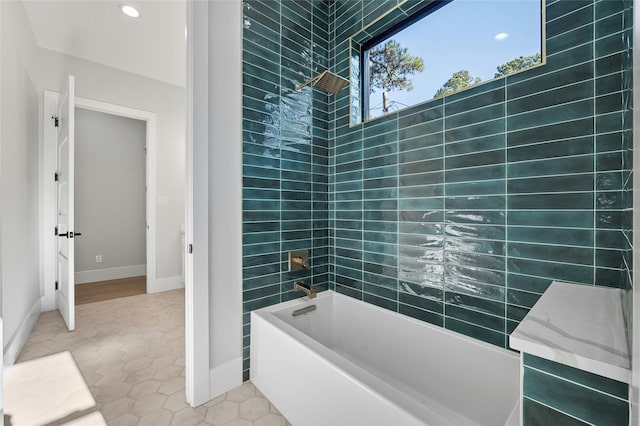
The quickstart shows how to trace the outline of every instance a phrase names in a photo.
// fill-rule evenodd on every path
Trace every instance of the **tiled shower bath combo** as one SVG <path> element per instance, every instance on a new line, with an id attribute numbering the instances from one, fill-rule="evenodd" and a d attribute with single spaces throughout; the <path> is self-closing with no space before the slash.
<path id="1" fill-rule="evenodd" d="M 321 291 L 329 289 L 507 349 L 508 337 L 553 280 L 622 288 L 630 295 L 632 246 L 631 0 L 558 0 L 545 2 L 546 63 L 541 66 L 352 126 L 349 88 L 334 96 L 308 87 L 297 93 L 294 87 L 326 69 L 348 79 L 351 59 L 349 38 L 371 22 L 398 19 L 398 14 L 386 14 L 397 1 L 244 1 L 243 84 L 243 230 L 245 379 L 249 374 L 250 312 L 301 296 L 293 291 L 293 282 L 301 278 Z M 603 418 L 618 424 L 627 424 L 627 387 L 534 357 L 525 357 L 523 411 L 525 424 L 603 424 Z M 310 249 L 310 270 L 287 272 L 288 251 Z"/>

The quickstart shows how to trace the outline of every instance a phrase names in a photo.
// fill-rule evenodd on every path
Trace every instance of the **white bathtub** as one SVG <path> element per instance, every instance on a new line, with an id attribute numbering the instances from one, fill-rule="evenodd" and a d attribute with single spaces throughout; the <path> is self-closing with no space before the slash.
<path id="1" fill-rule="evenodd" d="M 519 356 L 506 350 L 357 300 L 331 291 L 326 291 L 309 301 L 306 297 L 251 312 L 251 380 L 294 426 L 325 426 L 486 425 L 518 425 L 520 392 L 519 381 L 520 371 Z M 316 305 L 316 311 L 294 317 L 292 312 L 310 305 Z"/>

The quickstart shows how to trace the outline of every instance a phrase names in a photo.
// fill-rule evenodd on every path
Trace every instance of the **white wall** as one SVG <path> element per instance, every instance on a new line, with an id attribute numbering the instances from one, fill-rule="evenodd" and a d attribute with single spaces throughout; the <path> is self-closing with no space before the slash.
<path id="1" fill-rule="evenodd" d="M 75 258 L 76 284 L 101 280 L 104 276 L 121 278 L 145 274 L 146 252 L 145 162 L 146 122 L 76 107 L 75 114 L 75 230 L 83 234 L 75 240 Z M 102 263 L 96 263 L 96 255 L 102 255 Z M 91 272 L 100 269 L 99 273 Z"/>
<path id="2" fill-rule="evenodd" d="M 1 85 L 2 90 L 1 107 L 3 112 L 0 138 L 2 149 L 0 186 L 2 225 L 2 308 L 4 323 L 4 350 L 17 345 L 4 361 L 12 363 L 38 316 L 40 310 L 39 239 L 39 193 L 38 94 L 30 71 L 32 70 L 36 45 L 21 2 L 1 1 L 1 35 L 0 54 L 2 58 Z"/>
<path id="3" fill-rule="evenodd" d="M 180 228 L 184 220 L 184 196 L 185 174 L 184 151 L 186 104 L 184 88 L 143 77 L 95 63 L 44 49 L 38 49 L 38 72 L 36 80 L 40 94 L 45 89 L 59 92 L 64 75 L 68 73 L 76 76 L 76 96 L 152 112 L 157 114 L 157 198 L 163 202 L 157 204 L 157 278 L 181 277 L 181 239 Z"/>
<path id="4" fill-rule="evenodd" d="M 186 399 L 191 406 L 198 406 L 242 383 L 242 126 L 241 122 L 242 78 L 242 30 L 241 26 L 242 4 L 240 0 L 219 0 L 209 2 L 189 1 L 187 15 L 189 36 L 188 57 L 190 72 L 187 77 L 189 98 L 189 132 L 187 144 L 189 168 L 187 195 L 190 199 L 186 227 L 186 244 L 193 244 L 193 253 L 187 257 L 186 286 Z"/>

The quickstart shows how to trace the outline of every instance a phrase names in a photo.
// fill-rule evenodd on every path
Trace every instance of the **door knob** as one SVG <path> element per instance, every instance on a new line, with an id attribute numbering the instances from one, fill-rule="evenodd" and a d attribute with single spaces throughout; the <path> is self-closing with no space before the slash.
<path id="1" fill-rule="evenodd" d="M 58 234 L 58 237 L 65 237 L 71 239 L 75 237 L 76 236 L 81 236 L 82 234 L 78 232 L 77 233 L 71 232 L 65 232 L 67 233 L 62 233 Z"/>

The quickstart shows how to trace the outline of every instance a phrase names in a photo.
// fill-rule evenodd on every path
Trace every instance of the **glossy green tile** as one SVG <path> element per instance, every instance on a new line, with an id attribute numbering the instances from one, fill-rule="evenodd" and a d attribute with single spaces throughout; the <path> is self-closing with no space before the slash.
<path id="1" fill-rule="evenodd" d="M 559 176 L 547 177 L 532 177 L 517 179 L 509 179 L 507 182 L 507 190 L 509 194 L 547 193 L 558 192 L 567 192 L 590 191 L 594 191 L 594 178 L 593 174 L 584 174 L 580 175 Z"/>
<path id="2" fill-rule="evenodd" d="M 621 151 L 601 154 L 596 155 L 596 171 L 600 172 L 620 170 L 624 167 L 622 153 Z"/>
<path id="3" fill-rule="evenodd" d="M 466 141 L 451 143 L 447 143 L 444 147 L 445 155 L 451 156 L 474 153 L 480 151 L 489 151 L 504 148 L 506 145 L 506 134 L 495 134 L 497 135 L 482 136 L 478 138 L 465 140 Z"/>
<path id="4" fill-rule="evenodd" d="M 551 73 L 557 70 L 560 70 L 580 63 L 592 61 L 594 59 L 593 42 L 589 42 L 558 53 L 553 55 L 547 55 L 547 62 L 545 66 L 531 70 L 531 72 L 536 71 L 540 73 Z M 515 80 L 520 74 L 524 74 L 526 73 L 514 74 Z"/>
<path id="5" fill-rule="evenodd" d="M 593 100 L 589 99 L 550 107 L 509 117 L 507 121 L 507 130 L 512 131 L 533 127 L 544 126 L 555 123 L 579 119 L 589 117 L 594 114 L 594 109 Z"/>
<path id="6" fill-rule="evenodd" d="M 587 247 L 592 247 L 594 239 L 593 230 L 587 229 L 572 229 L 543 227 L 509 226 L 509 240 L 513 241 L 546 244 L 569 245 Z"/>
<path id="7" fill-rule="evenodd" d="M 559 88 L 552 91 L 536 94 L 512 100 L 507 103 L 507 112 L 509 115 L 532 111 L 538 109 L 551 107 L 555 105 L 563 104 L 585 99 L 589 99 L 593 97 L 594 85 L 593 81 L 582 81 L 575 84 Z"/>
<path id="8" fill-rule="evenodd" d="M 465 322 L 452 318 L 447 317 L 445 320 L 445 327 L 452 330 L 497 346 L 504 347 L 506 338 L 504 333 L 497 332 Z"/>
<path id="9" fill-rule="evenodd" d="M 622 250 L 626 248 L 626 240 L 622 231 L 620 230 L 596 230 L 596 247 L 600 248 L 611 249 L 615 249 Z"/>
<path id="10" fill-rule="evenodd" d="M 273 1 L 261 2 L 263 1 L 248 0 L 244 6 L 244 13 L 249 15 L 252 13 L 257 12 L 264 16 L 268 17 L 273 20 L 277 22 L 279 21 L 280 17 L 279 13 L 280 9 L 280 3 Z"/>
<path id="11" fill-rule="evenodd" d="M 446 209 L 482 210 L 493 209 L 503 209 L 506 204 L 506 197 L 503 195 L 466 195 L 468 196 L 454 197 L 446 197 L 445 202 Z"/>
<path id="12" fill-rule="evenodd" d="M 576 0 L 574 1 L 563 1 L 547 2 L 546 13 L 546 18 L 547 22 L 555 20 L 563 16 L 571 13 L 575 11 L 591 4 L 593 2 L 590 0 Z"/>
<path id="13" fill-rule="evenodd" d="M 447 223 L 467 224 L 484 225 L 505 225 L 505 216 L 506 216 L 504 211 L 486 211 L 482 213 L 475 211 L 458 210 L 452 209 L 447 209 L 445 218 Z"/>
<path id="14" fill-rule="evenodd" d="M 550 210 L 555 209 L 564 210 L 587 209 L 593 208 L 594 196 L 593 192 L 576 192 L 572 193 L 544 194 L 534 194 L 510 195 L 507 200 L 508 209 L 522 209 L 529 210 L 533 209 Z"/>
<path id="15" fill-rule="evenodd" d="M 421 198 L 442 197 L 444 194 L 444 187 L 441 185 L 423 185 L 419 186 L 415 186 L 398 189 L 398 196 L 400 199 L 409 198 Z"/>
<path id="16" fill-rule="evenodd" d="M 445 165 L 448 170 L 460 168 L 484 166 L 496 164 L 504 164 L 506 155 L 505 150 L 497 150 L 477 153 L 455 156 L 447 157 L 445 160 Z"/>
<path id="17" fill-rule="evenodd" d="M 471 110 L 468 109 L 464 112 L 453 115 L 445 115 L 444 124 L 445 122 L 445 130 L 448 130 L 498 118 L 501 118 L 505 116 L 505 105 L 502 103 L 497 103 Z"/>
<path id="18" fill-rule="evenodd" d="M 596 135 L 596 150 L 599 154 L 601 152 L 614 151 L 619 151 L 625 148 L 624 143 L 627 136 L 625 131 L 603 134 Z"/>
<path id="19" fill-rule="evenodd" d="M 501 179 L 496 180 L 475 182 L 453 183 L 445 184 L 445 189 L 447 196 L 476 195 L 492 195 L 496 194 L 500 195 L 505 193 L 505 180 Z"/>
<path id="20" fill-rule="evenodd" d="M 565 263 L 568 259 L 556 259 L 554 263 L 550 262 L 510 258 L 507 263 L 510 272 L 528 275 L 535 275 L 565 281 L 589 284 L 593 283 L 593 267 L 586 265 L 573 265 Z"/>
<path id="21" fill-rule="evenodd" d="M 544 159 L 558 157 L 564 157 L 576 155 L 580 155 L 593 153 L 594 147 L 594 136 L 584 136 L 586 137 L 575 138 L 564 140 L 531 145 L 524 145 L 509 148 L 507 152 L 507 161 L 511 163 L 529 160 Z"/>
<path id="22" fill-rule="evenodd" d="M 595 281 L 596 285 L 617 288 L 625 288 L 624 277 L 625 273 L 624 270 L 616 269 L 600 268 L 596 268 Z"/>
<path id="23" fill-rule="evenodd" d="M 596 88 L 596 95 L 601 95 L 621 91 L 623 88 L 623 72 L 617 72 L 601 77 L 600 77 L 595 80 Z"/>
<path id="24" fill-rule="evenodd" d="M 475 267 L 459 264 L 446 264 L 445 269 L 445 278 L 450 283 L 474 283 L 504 287 L 505 279 L 505 275 L 503 271 L 495 271 L 484 269 L 480 269 Z"/>
<path id="25" fill-rule="evenodd" d="M 624 70 L 624 63 L 625 57 L 624 53 L 615 53 L 610 55 L 600 58 L 595 61 L 595 76 L 598 77 L 613 73 L 619 72 Z"/>
<path id="26" fill-rule="evenodd" d="M 471 96 L 468 96 L 463 99 L 456 101 L 451 98 L 447 98 L 447 102 L 445 105 L 445 114 L 449 116 L 454 114 L 458 114 L 484 107 L 494 107 L 501 104 L 505 99 L 505 91 L 503 87 L 499 87 L 499 88 L 482 92 L 482 93 Z M 480 114 L 489 114 L 489 112 L 484 112 Z M 494 113 L 500 113 L 499 110 Z"/>
<path id="27" fill-rule="evenodd" d="M 397 145 L 394 141 L 390 143 L 377 145 L 372 144 L 370 145 L 367 143 L 363 150 L 363 158 L 370 158 L 374 157 L 394 155 L 394 162 L 396 162 L 395 155 L 397 152 Z"/>
<path id="28" fill-rule="evenodd" d="M 542 159 L 538 161 L 530 161 L 507 164 L 507 177 L 514 178 L 555 175 L 593 173 L 593 155 L 581 155 L 579 156 L 565 157 L 554 159 Z"/>
<path id="29" fill-rule="evenodd" d="M 553 406 L 560 411 L 593 424 L 616 424 L 623 425 L 628 423 L 629 410 L 627 402 L 552 376 L 545 374 L 529 368 L 524 368 L 524 396 L 544 404 Z"/>
<path id="30" fill-rule="evenodd" d="M 558 376 L 576 383 L 605 393 L 619 398 L 628 399 L 628 386 L 624 383 L 582 370 L 578 369 L 545 359 L 528 354 L 524 354 L 524 365 L 552 375 Z"/>
<path id="31" fill-rule="evenodd" d="M 619 250 L 615 250 L 597 249 L 595 253 L 595 258 L 596 266 L 602 267 L 622 269 L 624 265 L 623 260 L 623 251 Z"/>
<path id="32" fill-rule="evenodd" d="M 444 161 L 441 157 L 440 159 L 425 161 L 419 161 L 408 163 L 398 165 L 398 172 L 400 175 L 421 173 L 437 171 L 443 169 L 444 165 Z"/>
<path id="33" fill-rule="evenodd" d="M 522 402 L 523 406 L 523 426 L 544 426 L 553 425 L 576 426 L 585 426 L 590 425 L 575 418 L 525 397 Z"/>
<path id="34" fill-rule="evenodd" d="M 606 95 L 596 98 L 596 114 L 604 114 L 608 113 L 623 110 L 624 106 L 622 93 L 614 93 L 612 94 Z"/>
<path id="35" fill-rule="evenodd" d="M 397 301 L 388 299 L 371 294 L 365 291 L 363 294 L 363 300 L 368 303 L 370 303 L 383 308 L 396 312 L 398 309 L 398 305 Z"/>
<path id="36" fill-rule="evenodd" d="M 500 164 L 498 165 L 493 165 L 470 168 L 465 168 L 454 170 L 445 170 L 445 182 L 460 182 L 482 180 L 504 179 L 505 175 L 505 164 Z"/>
<path id="37" fill-rule="evenodd" d="M 577 40 L 585 42 L 593 40 L 593 27 L 590 23 L 585 25 L 565 32 L 547 40 L 546 48 L 548 54 L 552 55 L 570 48 L 574 46 Z M 564 4 L 567 2 L 562 2 L 560 3 Z"/>
<path id="38" fill-rule="evenodd" d="M 588 2 L 586 6 L 583 2 L 577 1 L 575 2 L 571 2 L 567 7 L 566 13 L 556 19 L 547 22 L 546 31 L 547 38 L 550 38 L 576 28 L 593 22 L 594 6 Z M 575 9 L 570 10 L 571 6 Z"/>
<path id="39" fill-rule="evenodd" d="M 364 178 L 367 178 L 363 182 L 364 189 L 368 190 L 373 189 L 392 188 L 398 186 L 397 170 L 397 166 L 389 166 L 387 167 L 382 167 L 375 169 L 371 169 L 364 173 Z"/>
<path id="40" fill-rule="evenodd" d="M 625 51 L 627 42 L 623 32 L 618 32 L 618 33 L 606 36 L 595 41 L 595 53 L 596 57 L 603 57 L 615 53 Z"/>
<path id="41" fill-rule="evenodd" d="M 452 235 L 458 237 L 476 238 L 485 239 L 496 239 L 500 240 L 505 238 L 505 230 L 504 226 L 484 225 L 470 226 L 466 224 L 447 224 L 445 227 L 445 233 L 448 235 Z"/>
<path id="42" fill-rule="evenodd" d="M 376 274 L 369 274 L 365 273 L 362 289 L 365 293 L 370 295 L 380 297 L 386 299 L 390 301 L 395 301 L 397 298 L 397 291 L 393 288 L 375 284 L 371 281 L 376 280 Z M 389 308 L 394 311 L 398 311 L 397 310 L 396 306 Z M 367 277 L 372 277 L 372 280 L 367 280 Z"/>
<path id="43" fill-rule="evenodd" d="M 592 265 L 594 261 L 594 253 L 592 248 L 547 245 L 510 242 L 508 245 L 508 256 L 535 260 L 558 261 L 575 264 Z"/>
<path id="44" fill-rule="evenodd" d="M 483 309 L 487 307 L 482 305 L 485 301 L 488 303 L 492 303 L 494 307 L 500 306 L 500 313 L 495 313 L 502 317 L 504 313 L 505 291 L 504 284 L 500 285 L 487 284 L 482 282 L 465 280 L 450 274 L 445 275 L 445 283 L 444 287 L 447 293 L 452 293 L 459 294 L 465 297 L 471 298 L 470 306 L 478 306 Z M 487 313 L 494 313 L 492 310 Z"/>
<path id="45" fill-rule="evenodd" d="M 442 327 L 444 326 L 444 317 L 440 314 L 427 310 L 417 308 L 412 305 L 407 305 L 403 303 L 399 303 L 399 313 L 403 314 L 422 321 L 436 325 Z"/>
<path id="46" fill-rule="evenodd" d="M 507 98 L 509 100 L 529 95 L 534 95 L 541 92 L 571 84 L 588 80 L 593 78 L 594 74 L 594 68 L 592 62 L 573 64 L 566 68 L 527 80 L 507 85 Z"/>
<path id="47" fill-rule="evenodd" d="M 446 321 L 453 319 L 460 320 L 502 333 L 505 331 L 505 319 L 497 316 L 484 314 L 470 309 L 466 309 L 460 306 L 447 303 L 445 305 L 445 311 Z M 453 300 L 457 302 L 461 302 L 454 297 Z M 504 306 L 501 311 L 504 312 Z"/>
<path id="48" fill-rule="evenodd" d="M 510 289 L 516 289 L 542 294 L 548 288 L 552 281 L 550 278 L 540 277 L 521 275 L 510 271 L 507 275 L 507 287 Z"/>
<path id="49" fill-rule="evenodd" d="M 286 0 L 281 3 L 282 5 L 281 10 L 283 16 L 295 21 L 303 22 L 307 25 L 311 26 L 310 25 L 312 18 L 312 7 L 305 7 L 305 2 L 288 1 Z"/>
<path id="50" fill-rule="evenodd" d="M 499 256 L 475 253 L 466 251 L 451 251 L 447 245 L 444 258 L 445 262 L 449 264 L 462 265 L 466 267 L 481 268 L 495 270 L 499 271 L 504 270 L 505 264 L 505 259 L 503 256 Z"/>
<path id="51" fill-rule="evenodd" d="M 437 159 L 440 159 L 443 155 L 443 151 L 442 146 L 432 146 L 419 149 L 414 149 L 410 151 L 405 151 L 399 153 L 396 160 L 400 163 L 404 163 Z"/>
<path id="52" fill-rule="evenodd" d="M 586 118 L 564 123 L 540 126 L 535 128 L 518 131 L 507 132 L 507 143 L 509 147 L 540 142 L 557 140 L 589 135 L 594 134 L 594 122 L 593 118 Z"/>
<path id="53" fill-rule="evenodd" d="M 612 1 L 605 0 L 595 1 L 595 19 L 599 20 L 606 17 L 623 11 L 625 4 L 624 2 Z"/>
<path id="54" fill-rule="evenodd" d="M 490 121 L 469 125 L 464 127 L 456 128 L 445 131 L 445 142 L 452 142 L 496 134 L 505 132 L 506 128 L 505 118 L 498 118 Z"/>
<path id="55" fill-rule="evenodd" d="M 488 300 L 484 298 L 487 293 L 478 292 L 473 295 L 451 291 L 454 286 L 446 285 L 445 300 L 447 305 L 445 309 L 446 314 L 463 320 L 470 321 L 461 315 L 488 314 L 482 316 L 486 322 L 484 326 L 498 330 L 503 330 L 504 322 L 496 323 L 494 318 L 504 317 L 504 293 L 497 291 L 492 300 Z M 463 311 L 475 311 L 472 313 L 466 313 Z M 453 309 L 454 307 L 459 308 L 465 308 L 464 310 L 458 309 Z M 459 314 L 453 314 L 453 312 L 459 312 Z M 477 295 L 481 297 L 473 297 Z M 476 323 L 474 320 L 470 322 Z"/>

